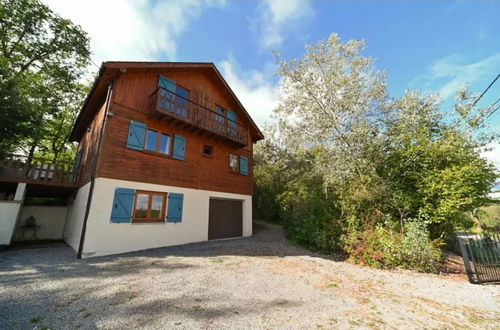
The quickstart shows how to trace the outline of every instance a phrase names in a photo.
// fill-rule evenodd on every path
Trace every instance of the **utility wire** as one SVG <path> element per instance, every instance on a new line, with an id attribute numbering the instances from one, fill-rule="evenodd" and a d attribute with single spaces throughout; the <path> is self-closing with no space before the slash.
<path id="1" fill-rule="evenodd" d="M 475 106 L 476 104 L 484 95 L 497 80 L 499 79 L 500 75 L 499 73 L 496 77 L 489 85 L 481 94 L 473 103 L 471 106 L 471 108 Z"/>
<path id="2" fill-rule="evenodd" d="M 500 107 L 500 105 L 497 106 L 484 118 L 487 119 L 495 113 Z M 500 97 L 495 103 L 496 104 L 500 99 Z M 490 109 L 494 106 L 494 104 L 491 108 L 490 106 Z"/>
<path id="3" fill-rule="evenodd" d="M 99 67 L 90 57 L 90 62 L 98 69 L 100 69 L 100 65 Z"/>
<path id="4" fill-rule="evenodd" d="M 500 98 L 498 98 L 487 110 L 486 112 L 488 113 L 486 118 L 487 118 L 499 108 L 497 107 L 500 107 L 500 105 L 498 106 L 496 106 L 498 102 L 499 103 L 500 102 Z"/>

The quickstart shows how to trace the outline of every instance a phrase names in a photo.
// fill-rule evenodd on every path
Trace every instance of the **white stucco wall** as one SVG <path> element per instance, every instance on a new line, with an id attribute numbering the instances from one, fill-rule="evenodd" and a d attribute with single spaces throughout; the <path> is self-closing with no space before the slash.
<path id="1" fill-rule="evenodd" d="M 30 230 L 26 231 L 23 240 L 21 230 L 21 226 L 25 224 L 26 219 L 32 216 L 36 219 L 36 224 L 41 226 L 36 235 L 38 240 L 61 239 L 63 238 L 64 227 L 68 211 L 68 206 L 22 206 L 20 216 L 17 226 L 14 241 L 30 240 L 32 236 L 32 231 Z"/>
<path id="2" fill-rule="evenodd" d="M 26 189 L 26 183 L 18 183 L 16 189 L 15 195 L 13 201 L 0 201 L 0 245 L 9 245 L 12 240 L 14 235 L 20 209 L 24 200 Z"/>
<path id="3" fill-rule="evenodd" d="M 68 214 L 69 214 L 66 224 L 64 235 L 64 238 L 67 244 L 71 246 L 75 251 L 79 251 L 78 250 L 81 234 L 86 207 L 88 199 L 88 195 L 90 187 L 90 182 L 80 188 L 77 192 L 75 199 L 70 207 Z"/>
<path id="4" fill-rule="evenodd" d="M 14 232 L 16 226 L 16 222 L 19 210 L 21 205 L 21 201 L 0 201 L 0 245 L 9 245 Z"/>
<path id="5" fill-rule="evenodd" d="M 84 243 L 82 257 L 100 256 L 159 247 L 168 246 L 204 241 L 208 240 L 209 198 L 223 198 L 243 201 L 243 236 L 252 236 L 252 196 L 193 189 L 103 178 L 97 178 L 95 184 Z M 183 215 L 181 223 L 111 223 L 110 218 L 115 188 L 126 188 L 164 192 L 184 193 Z"/>

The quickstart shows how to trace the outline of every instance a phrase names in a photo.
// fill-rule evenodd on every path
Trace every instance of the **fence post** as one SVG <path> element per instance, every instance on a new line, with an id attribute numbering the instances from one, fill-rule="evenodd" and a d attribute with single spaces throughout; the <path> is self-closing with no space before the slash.
<path id="1" fill-rule="evenodd" d="M 465 244 L 468 244 L 467 237 L 462 237 L 464 236 L 460 235 L 462 233 L 456 233 L 457 239 L 459 243 L 460 249 L 464 263 L 464 264 L 468 278 L 470 283 L 477 283 L 474 279 L 468 254 Z"/>

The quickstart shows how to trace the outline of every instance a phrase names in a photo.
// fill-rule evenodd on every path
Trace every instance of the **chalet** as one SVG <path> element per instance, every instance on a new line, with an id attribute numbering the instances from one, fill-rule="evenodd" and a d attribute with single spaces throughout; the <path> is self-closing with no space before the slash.
<path id="1" fill-rule="evenodd" d="M 89 257 L 217 239 L 252 235 L 252 188 L 253 142 L 263 139 L 263 135 L 213 63 L 131 62 L 104 62 L 77 118 L 69 139 L 79 143 L 75 161 L 65 163 L 5 154 L 0 161 L 0 244 L 8 245 L 17 241 L 36 239 L 62 239 L 77 252 L 77 257 Z M 61 205 L 44 206 L 36 202 L 49 196 L 59 200 Z"/>

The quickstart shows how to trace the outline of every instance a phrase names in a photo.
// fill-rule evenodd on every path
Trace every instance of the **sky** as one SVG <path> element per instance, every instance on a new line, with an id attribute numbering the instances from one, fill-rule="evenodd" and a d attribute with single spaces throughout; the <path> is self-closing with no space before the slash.
<path id="1" fill-rule="evenodd" d="M 364 39 L 368 48 L 362 54 L 375 58 L 377 68 L 387 70 L 389 94 L 394 97 L 402 96 L 407 89 L 419 89 L 428 93 L 438 92 L 443 98 L 443 111 L 451 108 L 457 88 L 467 83 L 472 90 L 482 92 L 500 72 L 500 1 L 490 0 L 430 1 L 312 1 L 290 0 L 257 1 L 159 0 L 153 1 L 131 0 L 42 0 L 54 11 L 80 25 L 90 35 L 93 62 L 99 65 L 103 61 L 175 61 L 214 62 L 247 110 L 260 126 L 269 121 L 272 110 L 279 102 L 279 77 L 275 76 L 276 66 L 272 51 L 279 51 L 285 59 L 303 56 L 304 46 L 326 38 L 332 33 L 338 33 L 342 40 Z M 477 104 L 481 106 L 490 106 L 500 97 L 500 78 Z M 496 144 L 493 150 L 483 154 L 500 165 L 500 145 Z M 487 120 L 493 130 L 500 130 L 500 109 Z"/>

